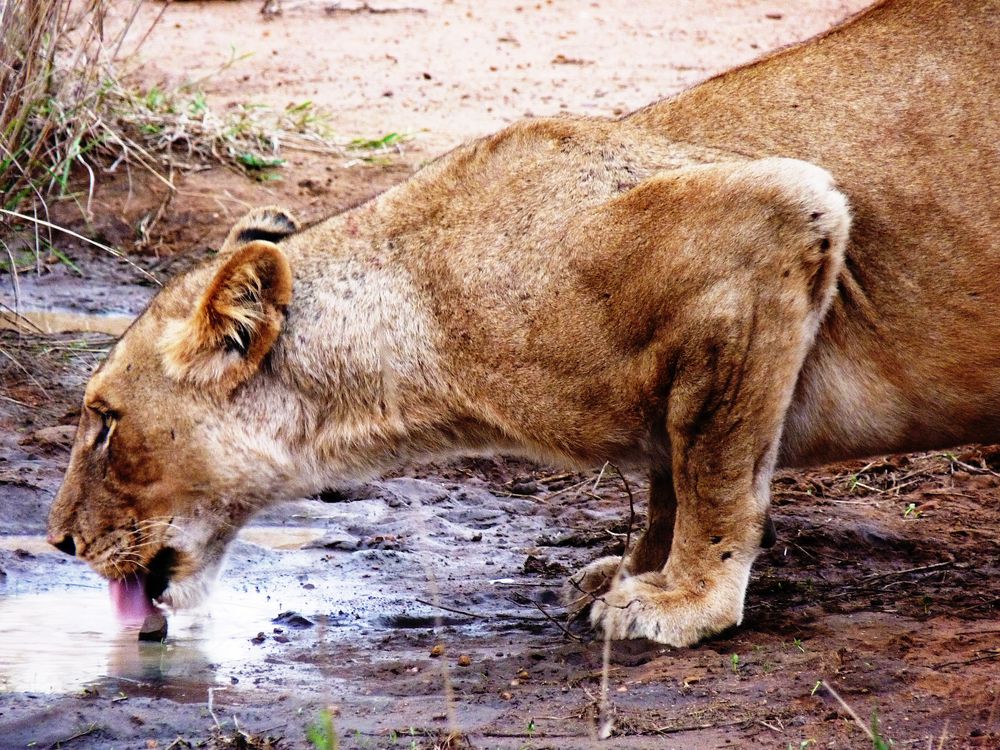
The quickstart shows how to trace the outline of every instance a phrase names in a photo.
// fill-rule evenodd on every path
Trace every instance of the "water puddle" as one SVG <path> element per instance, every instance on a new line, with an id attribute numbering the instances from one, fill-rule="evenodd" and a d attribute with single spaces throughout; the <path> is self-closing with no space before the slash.
<path id="1" fill-rule="evenodd" d="M 324 528 L 296 527 L 270 527 L 262 526 L 245 528 L 238 533 L 241 540 L 266 548 L 276 550 L 298 550 L 323 537 L 329 531 Z"/>
<path id="2" fill-rule="evenodd" d="M 106 588 L 98 582 L 54 582 L 50 577 L 11 579 L 7 595 L 0 596 L 0 692 L 67 693 L 110 682 L 126 694 L 139 695 L 145 692 L 204 701 L 207 687 L 227 685 L 238 675 L 253 675 L 282 666 L 274 651 L 284 643 L 276 638 L 275 627 L 281 628 L 296 646 L 312 648 L 323 636 L 324 622 L 300 630 L 271 621 L 283 611 L 303 612 L 316 605 L 315 594 L 288 586 L 261 588 L 230 574 L 218 582 L 209 602 L 201 609 L 169 615 L 169 634 L 164 644 L 138 642 L 137 628 L 125 628 L 116 621 Z M 243 530 L 240 539 L 276 550 L 297 550 L 322 535 L 319 529 L 255 527 Z M 41 556 L 55 554 L 41 536 L 0 536 L 0 547 Z M 250 640 L 260 633 L 268 635 L 264 644 Z M 293 667 L 301 673 L 303 665 Z"/>
<path id="3" fill-rule="evenodd" d="M 330 526 L 257 525 L 242 530 L 209 601 L 199 610 L 171 613 L 166 643 L 139 643 L 137 629 L 123 629 L 114 616 L 105 584 L 80 562 L 71 562 L 47 546 L 41 536 L 0 536 L 0 548 L 15 552 L 6 577 L 0 579 L 0 701 L 4 693 L 71 694 L 90 688 L 110 697 L 166 697 L 179 702 L 205 702 L 208 688 L 253 689 L 254 685 L 294 680 L 297 685 L 330 685 L 330 664 L 340 664 L 360 634 L 397 638 L 399 642 L 380 657 L 392 661 L 411 654 L 411 631 L 432 629 L 444 625 L 473 633 L 484 624 L 475 618 L 446 616 L 419 598 L 437 596 L 428 590 L 428 562 L 411 553 L 375 548 L 346 553 L 309 547 L 331 533 Z M 499 596 L 491 585 L 485 594 L 476 587 L 478 609 L 495 607 Z M 409 528 L 410 520 L 398 519 L 400 529 Z M 285 611 L 299 614 L 275 621 Z"/>
<path id="4" fill-rule="evenodd" d="M 20 310 L 16 317 L 8 313 L 0 315 L 0 329 L 18 331 L 24 333 L 77 333 L 86 332 L 103 333 L 115 336 L 122 335 L 134 319 L 132 315 L 98 314 L 59 310 Z"/>
<path id="5" fill-rule="evenodd" d="M 208 687 L 230 678 L 226 673 L 261 666 L 267 651 L 249 640 L 259 632 L 272 633 L 274 626 L 271 620 L 281 609 L 266 596 L 251 592 L 221 591 L 213 598 L 214 616 L 203 613 L 174 614 L 169 620 L 169 634 L 165 643 L 140 643 L 135 628 L 123 628 L 115 619 L 105 590 L 81 588 L 11 596 L 0 602 L 0 692 L 69 693 L 108 677 L 128 682 Z"/>

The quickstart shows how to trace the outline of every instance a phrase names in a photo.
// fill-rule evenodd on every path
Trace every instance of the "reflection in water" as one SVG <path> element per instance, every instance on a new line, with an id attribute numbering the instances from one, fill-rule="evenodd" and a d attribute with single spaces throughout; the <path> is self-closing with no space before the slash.
<path id="1" fill-rule="evenodd" d="M 326 528 L 253 526 L 242 529 L 239 535 L 239 539 L 270 549 L 284 551 L 301 549 L 322 538 L 327 532 Z"/>
<path id="2" fill-rule="evenodd" d="M 262 662 L 268 653 L 248 640 L 259 631 L 271 632 L 271 620 L 279 611 L 278 605 L 260 594 L 221 588 L 213 597 L 214 618 L 203 613 L 186 613 L 170 616 L 168 638 L 164 644 L 138 642 L 136 628 L 123 629 L 116 620 L 104 589 L 78 588 L 6 597 L 0 601 L 0 692 L 12 691 L 58 693 L 71 692 L 106 677 L 177 687 L 207 687 L 217 683 L 217 672 Z"/>
<path id="3" fill-rule="evenodd" d="M 6 313 L 0 316 L 0 330 L 4 329 L 32 333 L 96 332 L 119 336 L 128 328 L 134 317 L 125 315 L 97 314 L 58 310 L 19 310 L 17 317 Z"/>

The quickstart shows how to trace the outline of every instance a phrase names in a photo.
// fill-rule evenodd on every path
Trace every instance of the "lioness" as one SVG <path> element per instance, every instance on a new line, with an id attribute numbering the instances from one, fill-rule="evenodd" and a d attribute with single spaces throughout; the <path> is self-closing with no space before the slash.
<path id="1" fill-rule="evenodd" d="M 582 465 L 608 461 L 645 464 L 651 475 L 648 528 L 624 564 L 628 576 L 612 577 L 619 560 L 600 560 L 574 578 L 578 590 L 592 593 L 591 621 L 615 639 L 642 636 L 681 647 L 741 622 L 747 579 L 768 525 L 769 480 L 775 467 L 1000 437 L 1000 189 L 1000 134 L 998 130 L 1000 10 L 995 0 L 888 0 L 803 45 L 779 52 L 618 120 L 567 118 L 528 120 L 456 149 L 372 201 L 302 230 L 281 208 L 258 209 L 234 226 L 218 256 L 169 283 L 125 334 L 89 382 L 68 472 L 50 515 L 50 541 L 112 580 L 121 597 L 182 607 L 195 601 L 220 566 L 226 545 L 255 510 L 284 498 L 308 495 L 347 477 L 370 475 L 403 461 L 464 451 L 502 451 Z"/>

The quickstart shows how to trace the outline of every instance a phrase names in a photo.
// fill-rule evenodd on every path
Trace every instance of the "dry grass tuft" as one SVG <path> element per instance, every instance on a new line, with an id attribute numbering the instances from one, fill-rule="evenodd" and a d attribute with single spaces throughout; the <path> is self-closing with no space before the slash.
<path id="1" fill-rule="evenodd" d="M 45 197 L 57 189 L 64 191 L 74 167 L 86 169 L 94 179 L 92 164 L 96 152 L 108 150 L 106 124 L 92 115 L 103 109 L 109 72 L 106 61 L 120 47 L 131 24 L 127 22 L 115 38 L 105 40 L 104 30 L 108 6 L 105 0 L 93 0 L 76 8 L 67 0 L 11 0 L 0 7 L 0 206 L 9 210 L 45 206 Z"/>
<path id="2" fill-rule="evenodd" d="M 152 29 L 132 29 L 141 0 L 88 0 L 82 3 L 65 0 L 10 0 L 0 3 L 0 209 L 35 215 L 46 210 L 46 198 L 67 195 L 71 176 L 86 177 L 86 199 L 78 202 L 87 219 L 94 188 L 101 175 L 135 167 L 149 170 L 171 188 L 174 169 L 202 168 L 206 162 L 224 163 L 266 180 L 282 165 L 281 148 L 293 148 L 373 161 L 399 151 L 403 138 L 395 133 L 373 140 L 335 138 L 324 115 L 307 101 L 276 111 L 247 103 L 216 113 L 195 81 L 170 92 L 156 87 L 143 91 L 130 84 L 129 66 L 136 64 L 135 53 Z M 235 56 L 226 66 L 240 62 Z"/>

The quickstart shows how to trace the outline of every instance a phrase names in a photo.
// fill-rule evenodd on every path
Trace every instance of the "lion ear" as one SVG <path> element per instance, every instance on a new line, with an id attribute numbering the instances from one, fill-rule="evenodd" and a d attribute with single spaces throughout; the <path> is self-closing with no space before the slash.
<path id="1" fill-rule="evenodd" d="M 285 309 L 292 297 L 292 276 L 287 257 L 274 243 L 254 239 L 234 250 L 215 274 L 186 319 L 168 321 L 161 340 L 161 351 L 167 374 L 181 381 L 218 389 L 226 394 L 251 377 L 274 344 L 284 323 Z"/>

